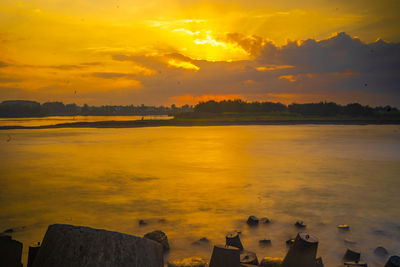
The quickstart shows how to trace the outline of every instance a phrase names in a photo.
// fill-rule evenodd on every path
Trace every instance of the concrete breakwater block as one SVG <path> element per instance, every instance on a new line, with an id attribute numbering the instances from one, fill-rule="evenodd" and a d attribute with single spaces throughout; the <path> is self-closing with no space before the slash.
<path id="1" fill-rule="evenodd" d="M 238 232 L 231 232 L 226 235 L 226 246 L 231 246 L 241 249 L 239 250 L 243 250 L 243 246 L 240 239 L 239 234 Z"/>
<path id="2" fill-rule="evenodd" d="M 11 236 L 0 236 L 0 266 L 15 267 L 22 267 L 21 260 L 23 244 L 20 242 L 12 239 Z"/>
<path id="3" fill-rule="evenodd" d="M 155 241 L 162 245 L 163 249 L 164 252 L 168 251 L 170 248 L 167 236 L 165 233 L 159 230 L 155 230 L 155 231 L 145 234 L 144 237 L 145 238 Z"/>
<path id="4" fill-rule="evenodd" d="M 255 252 L 249 251 L 241 251 L 240 256 L 240 262 L 241 264 L 258 265 L 258 259 Z"/>
<path id="5" fill-rule="evenodd" d="M 385 265 L 384 267 L 400 267 L 400 257 L 395 255 L 393 256 L 391 256 L 388 261 Z"/>
<path id="6" fill-rule="evenodd" d="M 225 246 L 214 246 L 210 262 L 209 267 L 240 267 L 240 251 L 239 249 L 235 247 Z"/>
<path id="7" fill-rule="evenodd" d="M 305 233 L 299 233 L 296 237 L 295 242 L 291 245 L 287 254 L 282 263 L 282 267 L 312 267 L 316 265 L 316 257 L 318 245 L 318 239 L 315 237 Z"/>
<path id="8" fill-rule="evenodd" d="M 28 260 L 27 267 L 32 267 L 37 254 L 38 254 L 40 248 L 39 244 L 38 246 L 29 247 L 28 256 Z"/>
<path id="9" fill-rule="evenodd" d="M 188 257 L 190 258 L 186 258 L 179 260 L 175 260 L 168 262 L 168 267 L 207 267 L 208 261 L 199 257 Z"/>
<path id="10" fill-rule="evenodd" d="M 42 245 L 37 254 L 32 267 L 55 267 L 78 266 L 82 267 L 97 266 L 130 267 L 163 267 L 163 255 L 162 246 L 154 241 L 130 235 L 87 227 L 57 224 L 49 226 L 42 243 Z"/>
<path id="11" fill-rule="evenodd" d="M 358 261 L 360 260 L 361 252 L 357 251 L 353 249 L 347 249 L 347 251 L 346 251 L 344 256 L 343 259 L 349 261 Z"/>
<path id="12" fill-rule="evenodd" d="M 283 258 L 275 257 L 264 257 L 261 261 L 259 266 L 266 267 L 281 267 L 283 260 Z"/>
<path id="13" fill-rule="evenodd" d="M 358 261 L 354 261 L 352 262 L 346 262 L 345 261 L 344 266 L 349 267 L 368 267 L 367 263 L 366 262 Z"/>

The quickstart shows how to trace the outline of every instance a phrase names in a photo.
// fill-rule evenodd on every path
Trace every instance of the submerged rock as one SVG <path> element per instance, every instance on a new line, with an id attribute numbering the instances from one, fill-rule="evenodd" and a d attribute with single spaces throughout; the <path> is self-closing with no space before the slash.
<path id="1" fill-rule="evenodd" d="M 349 261 L 359 261 L 360 259 L 361 252 L 360 254 L 360 252 L 353 249 L 347 249 L 347 251 L 346 251 L 344 256 L 343 259 Z"/>
<path id="2" fill-rule="evenodd" d="M 351 244 L 355 244 L 358 243 L 354 240 L 349 238 L 345 238 L 344 241 L 346 243 Z"/>
<path id="3" fill-rule="evenodd" d="M 147 225 L 147 221 L 146 223 L 145 221 L 141 219 L 141 220 L 138 221 L 139 226 L 142 226 Z"/>
<path id="4" fill-rule="evenodd" d="M 380 246 L 376 248 L 375 248 L 374 252 L 377 256 L 382 257 L 384 257 L 388 255 L 388 252 L 384 247 Z"/>
<path id="5" fill-rule="evenodd" d="M 199 257 L 188 257 L 190 258 L 186 258 L 179 260 L 175 260 L 168 262 L 168 267 L 207 267 L 208 261 Z"/>
<path id="6" fill-rule="evenodd" d="M 146 238 L 157 242 L 161 244 L 164 252 L 169 250 L 169 244 L 168 239 L 165 233 L 159 230 L 154 230 L 156 231 L 153 231 L 144 235 L 144 238 Z"/>
<path id="7" fill-rule="evenodd" d="M 259 219 L 257 217 L 253 216 L 249 216 L 248 221 L 247 219 L 247 224 L 251 226 L 254 226 L 259 224 Z"/>
<path id="8" fill-rule="evenodd" d="M 21 260 L 23 244 L 21 242 L 14 240 L 9 236 L 0 236 L 0 266 L 15 267 L 22 267 Z"/>
<path id="9" fill-rule="evenodd" d="M 264 257 L 261 261 L 259 266 L 268 267 L 281 267 L 283 260 L 283 258 L 273 257 Z"/>
<path id="10" fill-rule="evenodd" d="M 226 246 L 231 246 L 239 248 L 241 250 L 243 250 L 243 246 L 240 239 L 239 234 L 238 232 L 231 232 L 226 235 Z"/>
<path id="11" fill-rule="evenodd" d="M 305 228 L 306 227 L 306 223 L 305 225 L 303 221 L 296 221 L 294 225 L 299 228 Z"/>
<path id="12" fill-rule="evenodd" d="M 192 245 L 199 245 L 197 246 L 206 245 L 210 245 L 210 240 L 205 237 L 200 238 L 199 240 L 192 242 Z"/>
<path id="13" fill-rule="evenodd" d="M 144 266 L 153 267 L 163 267 L 163 261 L 162 246 L 154 241 L 130 235 L 120 233 L 80 226 L 55 224 L 49 226 L 34 262 L 33 267 L 59 267 L 82 266 L 103 266 L 124 267 L 129 266 L 140 267 Z"/>
<path id="14" fill-rule="evenodd" d="M 257 265 L 258 265 L 258 259 L 256 255 L 256 253 L 249 251 L 242 251 L 240 254 L 240 263 L 246 264 Z"/>
<path id="15" fill-rule="evenodd" d="M 261 239 L 263 240 L 259 240 L 259 244 L 262 246 L 267 246 L 271 245 L 271 240 L 269 239 Z"/>
<path id="16" fill-rule="evenodd" d="M 260 219 L 260 223 L 267 224 L 271 223 L 270 222 L 270 220 L 268 218 L 264 217 Z"/>

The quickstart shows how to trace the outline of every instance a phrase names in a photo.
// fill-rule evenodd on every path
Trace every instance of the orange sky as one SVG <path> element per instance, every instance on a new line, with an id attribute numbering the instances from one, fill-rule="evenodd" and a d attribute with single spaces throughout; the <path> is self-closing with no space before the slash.
<path id="1" fill-rule="evenodd" d="M 57 101 L 96 104 L 192 104 L 200 100 L 239 97 L 250 100 L 266 100 L 288 102 L 331 100 L 339 102 L 351 102 L 358 101 L 368 104 L 400 104 L 399 91 L 395 85 L 398 66 L 396 59 L 400 37 L 400 1 L 293 1 L 267 1 L 241 0 L 227 1 L 89 0 L 85 1 L 37 0 L 1 0 L 0 8 L 0 100 L 25 99 L 40 101 Z M 370 51 L 377 50 L 371 63 L 368 54 L 361 54 L 347 60 L 343 53 L 353 55 L 352 50 L 357 46 Z M 342 61 L 321 71 L 322 62 L 327 66 L 332 62 L 328 56 L 343 55 Z M 378 64 L 380 68 L 390 68 L 384 73 L 377 73 L 373 64 Z M 391 60 L 383 57 L 388 53 L 394 53 Z M 370 64 L 371 68 L 365 68 L 363 62 Z M 308 38 L 316 41 L 307 43 Z M 376 42 L 380 38 L 385 41 Z"/>

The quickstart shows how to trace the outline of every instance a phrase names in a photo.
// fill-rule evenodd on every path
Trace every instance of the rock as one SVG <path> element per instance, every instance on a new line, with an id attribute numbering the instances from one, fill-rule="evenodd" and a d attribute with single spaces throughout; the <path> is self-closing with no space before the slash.
<path id="1" fill-rule="evenodd" d="M 283 258 L 273 257 L 264 257 L 261 262 L 260 265 L 260 266 L 267 267 L 281 267 L 283 260 Z"/>
<path id="2" fill-rule="evenodd" d="M 381 246 L 377 246 L 379 247 L 375 248 L 374 252 L 377 256 L 382 257 L 384 257 L 388 255 L 388 251 L 383 247 Z"/>
<path id="3" fill-rule="evenodd" d="M 0 236 L 0 266 L 15 267 L 22 267 L 21 260 L 23 244 L 21 242 L 14 240 L 9 236 Z"/>
<path id="4" fill-rule="evenodd" d="M 151 232 L 144 235 L 144 238 L 146 238 L 157 242 L 161 244 L 164 252 L 169 250 L 170 247 L 169 246 L 168 239 L 165 233 L 159 230 L 158 230 Z"/>
<path id="5" fill-rule="evenodd" d="M 354 261 L 350 262 L 346 262 L 345 261 L 344 266 L 349 267 L 356 267 L 354 266 L 361 267 L 368 267 L 367 263 L 366 262 L 358 261 Z"/>
<path id="6" fill-rule="evenodd" d="M 268 218 L 264 217 L 260 219 L 260 222 L 264 224 L 269 224 L 270 222 L 270 220 Z"/>
<path id="7" fill-rule="evenodd" d="M 261 239 L 263 240 L 259 240 L 259 244 L 262 246 L 267 246 L 271 245 L 271 240 L 269 239 Z"/>
<path id="8" fill-rule="evenodd" d="M 242 251 L 240 254 L 240 263 L 245 264 L 258 265 L 258 259 L 256 255 L 256 253 L 249 251 Z"/>
<path id="9" fill-rule="evenodd" d="M 340 224 L 342 225 L 337 225 L 337 228 L 341 230 L 349 230 L 350 228 L 350 226 L 345 224 Z"/>
<path id="10" fill-rule="evenodd" d="M 238 232 L 231 232 L 226 235 L 226 246 L 231 246 L 239 248 L 241 250 L 243 250 L 243 246 L 240 239 L 239 234 Z"/>
<path id="11" fill-rule="evenodd" d="M 28 260 L 27 267 L 32 267 L 35 259 L 37 255 L 40 248 L 40 246 L 36 246 L 32 247 L 30 245 L 28 255 Z"/>
<path id="12" fill-rule="evenodd" d="M 120 233 L 80 226 L 56 224 L 49 226 L 43 240 L 42 245 L 34 261 L 33 267 L 52 267 L 89 266 L 105 266 L 122 267 L 131 266 L 140 267 L 144 266 L 153 267 L 163 267 L 163 261 L 162 246 L 154 241 L 130 235 Z"/>
<path id="13" fill-rule="evenodd" d="M 295 226 L 299 228 L 305 228 L 306 227 L 306 223 L 305 225 L 303 221 L 296 221 Z"/>
<path id="14" fill-rule="evenodd" d="M 400 267 L 400 257 L 396 255 L 392 256 L 391 256 L 388 261 L 385 265 L 384 267 Z"/>
<path id="15" fill-rule="evenodd" d="M 347 251 L 346 251 L 344 256 L 343 259 L 349 261 L 359 261 L 360 259 L 360 255 L 362 254 L 358 251 L 351 249 L 347 249 Z"/>
<path id="16" fill-rule="evenodd" d="M 357 242 L 349 238 L 345 238 L 344 241 L 345 243 L 352 244 L 356 244 Z"/>
<path id="17" fill-rule="evenodd" d="M 240 267 L 240 250 L 238 249 L 239 248 L 227 246 L 229 247 L 223 246 L 214 246 L 210 262 L 209 267 Z"/>
<path id="18" fill-rule="evenodd" d="M 296 237 L 295 242 L 290 246 L 289 250 L 282 263 L 282 267 L 306 267 L 315 266 L 316 262 L 316 257 L 318 245 L 318 239 L 315 237 L 305 233 L 299 233 Z"/>
<path id="19" fill-rule="evenodd" d="M 316 259 L 316 267 L 324 267 L 324 265 L 321 257 L 320 257 Z"/>
<path id="20" fill-rule="evenodd" d="M 248 221 L 247 219 L 247 224 L 251 226 L 255 226 L 259 224 L 259 219 L 257 217 L 253 216 L 249 216 Z"/>
<path id="21" fill-rule="evenodd" d="M 205 237 L 200 238 L 199 240 L 192 242 L 192 245 L 199 245 L 197 246 L 206 245 L 210 245 L 210 240 L 209 240 Z"/>
<path id="22" fill-rule="evenodd" d="M 142 226 L 147 225 L 147 224 L 148 223 L 143 220 L 139 220 L 138 224 L 140 225 L 138 226 Z"/>
<path id="23" fill-rule="evenodd" d="M 13 233 L 14 231 L 14 229 L 10 228 L 8 229 L 7 229 L 2 233 Z"/>
<path id="24" fill-rule="evenodd" d="M 207 267 L 208 261 L 199 257 L 188 257 L 190 258 L 186 258 L 179 260 L 175 260 L 168 262 L 168 267 Z"/>

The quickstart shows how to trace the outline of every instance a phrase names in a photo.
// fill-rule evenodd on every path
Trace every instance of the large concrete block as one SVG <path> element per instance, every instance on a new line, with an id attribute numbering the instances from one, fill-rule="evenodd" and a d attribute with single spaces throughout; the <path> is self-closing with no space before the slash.
<path id="1" fill-rule="evenodd" d="M 92 267 L 96 266 L 109 267 L 163 267 L 163 255 L 162 246 L 154 241 L 130 235 L 93 228 L 78 226 L 55 224 L 49 226 L 42 243 L 42 245 L 35 258 L 33 267 L 70 267 L 74 266 L 85 267 Z"/>
<path id="2" fill-rule="evenodd" d="M 14 240 L 9 236 L 0 236 L 0 266 L 15 267 L 20 267 L 22 266 L 21 261 L 22 250 L 23 246 L 21 242 Z"/>

